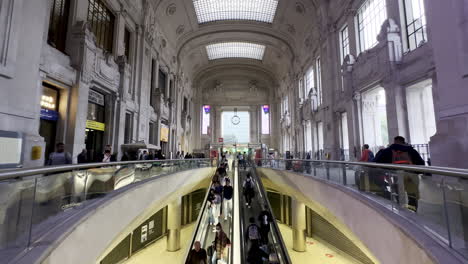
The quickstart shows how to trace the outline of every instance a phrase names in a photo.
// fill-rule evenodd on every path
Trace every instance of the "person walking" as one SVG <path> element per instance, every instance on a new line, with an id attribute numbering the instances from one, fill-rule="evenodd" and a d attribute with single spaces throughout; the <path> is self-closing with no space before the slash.
<path id="1" fill-rule="evenodd" d="M 246 242 L 250 242 L 251 247 L 252 246 L 255 245 L 259 245 L 260 240 L 261 238 L 260 231 L 260 227 L 255 223 L 255 219 L 254 217 L 250 217 L 249 220 L 249 225 L 246 230 L 245 238 Z"/>
<path id="2" fill-rule="evenodd" d="M 112 161 L 112 155 L 110 150 L 108 148 L 106 151 L 105 149 L 104 155 L 102 161 L 104 163 L 108 163 Z"/>
<path id="3" fill-rule="evenodd" d="M 64 143 L 60 143 L 62 142 L 56 144 L 56 151 L 51 153 L 47 162 L 47 165 L 52 166 L 57 165 L 61 165 L 72 164 L 72 157 L 69 152 L 65 152 L 65 147 Z"/>
<path id="4" fill-rule="evenodd" d="M 250 171 L 247 175 L 246 179 L 244 180 L 243 187 L 243 193 L 246 203 L 246 205 L 249 207 L 247 208 L 251 208 L 251 205 L 252 199 L 255 195 L 254 187 L 254 183 L 250 173 Z"/>
<path id="5" fill-rule="evenodd" d="M 84 149 L 82 151 L 77 157 L 78 164 L 80 164 L 87 163 L 88 161 L 87 155 L 87 151 L 88 150 Z"/>
<path id="6" fill-rule="evenodd" d="M 374 162 L 381 163 L 388 163 L 404 165 L 425 165 L 424 161 L 418 152 L 410 145 L 405 142 L 405 138 L 401 136 L 394 137 L 394 143 L 387 148 L 379 152 L 377 156 L 375 157 Z"/>
<path id="7" fill-rule="evenodd" d="M 258 217 L 259 224 L 260 230 L 259 228 L 261 239 L 261 243 L 266 246 L 269 242 L 268 236 L 270 231 L 270 223 L 274 222 L 273 221 L 273 218 L 271 214 L 267 209 L 266 205 L 263 205 L 262 208 L 263 209 L 260 213 Z"/>
<path id="8" fill-rule="evenodd" d="M 187 257 L 186 264 L 208 264 L 207 259 L 207 253 L 205 249 L 201 248 L 201 245 L 199 241 L 196 241 L 194 244 L 194 248 L 189 252 L 189 256 Z"/>
<path id="9" fill-rule="evenodd" d="M 224 261 L 225 255 L 225 250 L 231 243 L 230 239 L 228 237 L 225 232 L 224 232 L 220 223 L 219 222 L 216 226 L 215 246 L 215 250 L 214 259 L 216 264 L 219 260 Z"/>
<path id="10" fill-rule="evenodd" d="M 223 188 L 223 210 L 224 220 L 227 220 L 227 217 L 233 218 L 232 217 L 231 213 L 232 209 L 233 187 L 231 186 L 229 178 L 228 177 L 225 182 L 225 186 Z"/>
<path id="11" fill-rule="evenodd" d="M 362 162 L 372 162 L 374 159 L 374 153 L 369 149 L 369 145 L 368 144 L 364 144 L 363 147 L 362 154 L 361 152 L 361 157 L 359 161 Z"/>
<path id="12" fill-rule="evenodd" d="M 401 136 L 394 137 L 394 143 L 384 150 L 379 151 L 378 155 L 375 157 L 374 162 L 381 163 L 389 163 L 399 165 L 419 165 L 424 166 L 425 162 L 417 151 L 410 145 L 405 142 L 405 138 Z M 394 177 L 387 180 L 392 187 L 394 192 L 398 194 L 397 201 L 398 202 L 407 195 L 408 200 L 407 204 L 410 209 L 417 211 L 419 195 L 419 178 L 411 175 L 404 175 L 403 180 L 403 184 L 404 188 L 399 188 L 398 178 Z M 406 195 L 400 193 L 400 189 L 404 189 Z"/>

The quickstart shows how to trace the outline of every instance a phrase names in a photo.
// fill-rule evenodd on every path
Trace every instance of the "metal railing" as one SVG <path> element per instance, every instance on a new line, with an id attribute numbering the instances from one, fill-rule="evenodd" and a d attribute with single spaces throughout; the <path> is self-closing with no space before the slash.
<path id="1" fill-rule="evenodd" d="M 455 168 L 420 166 L 411 166 L 362 162 L 329 161 L 325 160 L 273 159 L 257 159 L 256 163 L 258 167 L 268 167 L 274 169 L 289 170 L 351 188 L 365 195 L 378 202 L 392 211 L 406 218 L 442 244 L 444 244 L 453 249 L 468 260 L 468 170 Z"/>
<path id="2" fill-rule="evenodd" d="M 79 165 L 57 166 L 1 171 L 0 176 L 0 223 L 0 257 L 7 262 L 16 257 L 22 252 L 35 246 L 35 242 L 52 230 L 62 222 L 64 218 L 78 213 L 80 208 L 87 206 L 91 201 L 105 196 L 110 193 L 138 182 L 153 178 L 186 170 L 212 166 L 214 161 L 207 159 L 188 159 L 184 160 L 170 160 L 136 161 L 86 164 Z"/>

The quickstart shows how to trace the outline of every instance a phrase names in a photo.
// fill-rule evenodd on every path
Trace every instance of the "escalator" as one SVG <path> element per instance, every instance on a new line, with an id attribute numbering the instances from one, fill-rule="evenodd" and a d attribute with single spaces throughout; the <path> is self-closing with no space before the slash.
<path id="1" fill-rule="evenodd" d="M 224 216 L 219 218 L 223 230 L 231 241 L 231 245 L 225 249 L 224 254 L 223 261 L 217 262 L 207 262 L 211 264 L 232 264 L 249 264 L 248 257 L 251 246 L 247 238 L 246 230 L 249 225 L 249 220 L 252 216 L 257 223 L 258 215 L 264 210 L 273 212 L 260 178 L 256 175 L 255 170 L 249 166 L 245 169 L 242 167 L 237 167 L 233 170 L 228 172 L 234 191 L 232 213 L 232 218 L 228 218 L 224 221 Z M 280 230 L 272 213 L 272 219 L 270 226 L 270 231 L 268 235 L 268 243 L 260 247 L 264 253 L 263 263 L 276 264 L 290 264 L 291 262 L 285 245 L 281 236 Z M 196 227 L 189 247 L 187 251 L 187 261 L 190 252 L 195 246 L 195 242 L 199 241 L 203 249 L 207 250 L 215 238 L 215 232 L 213 232 L 213 226 L 209 226 L 209 213 L 208 190 L 198 218 Z M 245 205 L 246 201 L 243 195 L 243 188 L 242 184 L 246 177 L 247 173 L 251 174 L 253 180 L 255 196 L 252 201 L 250 209 Z"/>
<path id="2" fill-rule="evenodd" d="M 246 169 L 239 167 L 239 174 L 237 187 L 241 195 L 243 191 L 243 184 L 248 174 L 250 174 L 253 182 L 255 195 L 252 200 L 250 208 L 246 205 L 246 201 L 244 196 L 239 197 L 240 234 L 241 259 L 243 263 L 248 263 L 249 250 L 251 250 L 250 242 L 248 242 L 247 233 L 247 229 L 250 224 L 250 219 L 254 218 L 258 226 L 259 215 L 263 211 L 269 211 L 272 218 L 270 225 L 270 231 L 268 234 L 268 242 L 266 245 L 262 245 L 261 248 L 268 256 L 268 260 L 264 259 L 263 263 L 276 264 L 290 264 L 291 262 L 288 252 L 283 240 L 275 218 L 271 206 L 260 178 L 256 174 L 255 169 L 249 166 Z"/>
<path id="3" fill-rule="evenodd" d="M 201 248 L 202 248 L 208 251 L 208 249 L 212 244 L 215 239 L 216 232 L 215 231 L 215 225 L 210 225 L 209 216 L 210 218 L 210 202 L 208 201 L 208 197 L 210 190 L 214 187 L 212 182 L 205 196 L 204 202 L 202 205 L 199 216 L 196 223 L 197 223 L 193 236 L 190 242 L 190 245 L 187 251 L 187 255 L 186 262 L 189 258 L 190 252 L 194 247 L 196 242 L 200 242 Z M 225 219 L 222 210 L 219 219 L 222 229 L 230 240 L 231 244 L 225 248 L 222 258 L 224 262 L 218 262 L 228 264 L 233 263 L 234 233 L 233 219 L 234 219 L 236 212 L 234 208 L 235 203 L 237 202 L 235 197 L 233 197 L 232 216 Z M 235 189 L 236 183 L 235 171 L 231 170 L 227 172 L 232 185 Z M 212 259 L 209 255 L 208 258 L 210 260 Z M 207 263 L 216 263 L 210 261 Z M 221 205 L 222 208 L 222 202 Z"/>

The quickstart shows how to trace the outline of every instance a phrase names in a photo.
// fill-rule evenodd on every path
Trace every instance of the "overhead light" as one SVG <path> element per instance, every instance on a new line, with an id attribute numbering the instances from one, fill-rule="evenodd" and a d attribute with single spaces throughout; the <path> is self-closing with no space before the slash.
<path id="1" fill-rule="evenodd" d="M 274 18 L 279 0 L 193 0 L 194 5 L 198 20 L 200 24 L 213 21 L 230 20 L 248 20 L 268 23 L 272 23 Z"/>
<path id="2" fill-rule="evenodd" d="M 209 44 L 206 48 L 209 60 L 213 60 L 227 58 L 244 58 L 251 59 L 262 60 L 264 55 L 265 47 L 266 46 L 252 43 L 240 42 L 222 42 L 224 43 Z"/>

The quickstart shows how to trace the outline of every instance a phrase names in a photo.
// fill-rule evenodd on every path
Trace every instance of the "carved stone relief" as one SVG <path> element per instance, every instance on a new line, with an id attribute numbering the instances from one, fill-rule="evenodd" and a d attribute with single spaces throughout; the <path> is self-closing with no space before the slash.
<path id="1" fill-rule="evenodd" d="M 177 29 L 176 30 L 176 34 L 179 35 L 183 34 L 185 30 L 185 26 L 183 25 L 179 25 Z"/>
<path id="2" fill-rule="evenodd" d="M 302 15 L 304 14 L 306 10 L 305 9 L 305 5 L 304 7 L 303 3 L 299 2 L 296 2 L 296 7 L 295 5 L 296 12 Z"/>
<path id="3" fill-rule="evenodd" d="M 166 14 L 169 16 L 171 16 L 175 14 L 177 10 L 176 4 L 173 3 L 169 5 L 168 6 L 166 9 Z"/>

